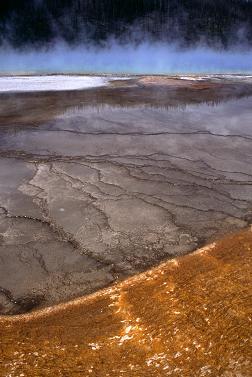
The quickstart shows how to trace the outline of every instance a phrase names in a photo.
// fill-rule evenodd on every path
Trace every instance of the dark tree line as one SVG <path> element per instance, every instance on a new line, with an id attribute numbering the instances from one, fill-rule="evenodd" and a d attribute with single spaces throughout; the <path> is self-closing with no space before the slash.
<path id="1" fill-rule="evenodd" d="M 239 45 L 246 44 L 252 45 L 252 0 L 247 0 L 9 0 L 0 2 L 0 43 L 8 43 L 14 46 L 45 45 L 52 43 L 56 40 L 61 39 L 71 44 L 78 43 L 96 42 L 101 44 L 112 36 L 126 42 L 134 40 L 137 44 L 145 38 L 170 42 L 178 41 L 183 46 L 191 45 L 199 42 L 203 42 L 209 45 L 226 46 L 233 44 Z"/>

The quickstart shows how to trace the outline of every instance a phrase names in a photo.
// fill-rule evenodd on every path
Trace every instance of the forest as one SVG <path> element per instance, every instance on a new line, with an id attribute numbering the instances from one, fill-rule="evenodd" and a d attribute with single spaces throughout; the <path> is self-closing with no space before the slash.
<path id="1" fill-rule="evenodd" d="M 0 2 L 0 44 L 6 44 L 15 47 L 50 45 L 56 41 L 61 40 L 71 45 L 92 43 L 103 44 L 110 38 L 116 38 L 122 43 L 132 42 L 139 43 L 145 39 L 170 43 L 178 43 L 183 47 L 192 46 L 199 43 L 220 48 L 226 48 L 232 45 L 236 46 L 252 45 L 252 0 L 246 0 L 53 0 L 10 0 Z"/>

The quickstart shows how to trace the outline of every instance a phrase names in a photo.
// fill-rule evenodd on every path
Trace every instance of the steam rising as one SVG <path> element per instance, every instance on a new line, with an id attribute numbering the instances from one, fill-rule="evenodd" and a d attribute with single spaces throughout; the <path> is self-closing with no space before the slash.
<path id="1" fill-rule="evenodd" d="M 182 49 L 175 45 L 168 45 L 165 43 L 151 42 L 144 42 L 138 45 L 128 44 L 121 44 L 114 40 L 102 47 L 87 45 L 89 46 L 76 46 L 72 47 L 61 42 L 48 49 L 42 49 L 34 50 L 30 49 L 16 50 L 8 46 L 1 46 L 0 53 L 0 74 L 31 73 L 93 73 L 158 74 L 229 73 L 252 73 L 252 49 L 242 50 L 233 49 L 225 50 L 215 50 L 208 47 L 196 46 L 193 50 L 192 48 Z"/>

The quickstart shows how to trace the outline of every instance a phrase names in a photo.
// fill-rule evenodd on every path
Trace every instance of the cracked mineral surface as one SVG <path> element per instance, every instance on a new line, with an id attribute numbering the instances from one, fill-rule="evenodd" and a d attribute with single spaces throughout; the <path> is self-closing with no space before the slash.
<path id="1" fill-rule="evenodd" d="M 252 80 L 212 77 L 198 82 L 162 77 L 137 77 L 127 80 L 115 80 L 107 87 L 67 92 L 0 94 L 0 314 L 18 314 L 38 307 L 47 306 L 89 293 L 144 270 L 166 259 L 188 253 L 224 234 L 247 226 L 252 220 Z"/>

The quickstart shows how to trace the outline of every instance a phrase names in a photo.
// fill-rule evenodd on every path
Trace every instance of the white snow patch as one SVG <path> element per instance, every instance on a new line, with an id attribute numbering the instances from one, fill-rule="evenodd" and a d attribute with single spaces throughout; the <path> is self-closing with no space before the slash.
<path id="1" fill-rule="evenodd" d="M 196 81 L 201 81 L 205 79 L 202 77 L 186 76 L 180 76 L 179 79 L 181 80 Z"/>
<path id="2" fill-rule="evenodd" d="M 252 78 L 252 76 L 251 75 L 247 75 L 239 74 L 241 75 L 229 74 L 221 74 L 217 75 L 213 74 L 208 74 L 210 75 L 198 76 L 179 76 L 177 77 L 181 80 L 196 81 L 204 81 L 210 79 L 219 80 L 224 79 L 231 80 L 238 79 L 244 81 L 250 81 Z"/>
<path id="3" fill-rule="evenodd" d="M 127 334 L 131 331 L 132 327 L 133 326 L 128 326 L 127 328 L 126 326 L 125 333 Z"/>
<path id="4" fill-rule="evenodd" d="M 156 354 L 149 358 L 145 361 L 148 367 L 149 366 L 157 368 L 162 367 L 163 370 L 169 369 L 170 367 L 167 363 L 167 355 L 163 353 L 158 353 L 160 354 Z"/>
<path id="5" fill-rule="evenodd" d="M 125 335 L 121 337 L 119 343 L 119 345 L 122 345 L 124 342 L 125 341 L 129 340 L 133 338 L 133 336 L 131 336 Z"/>
<path id="6" fill-rule="evenodd" d="M 89 343 L 88 345 L 90 346 L 92 350 L 96 350 L 100 349 L 100 345 L 97 343 Z"/>
<path id="7" fill-rule="evenodd" d="M 0 92 L 22 92 L 45 91 L 55 91 L 74 90 L 78 90 L 96 87 L 106 86 L 109 82 L 119 78 L 120 77 L 96 76 L 64 75 L 49 75 L 47 76 L 0 76 Z"/>

